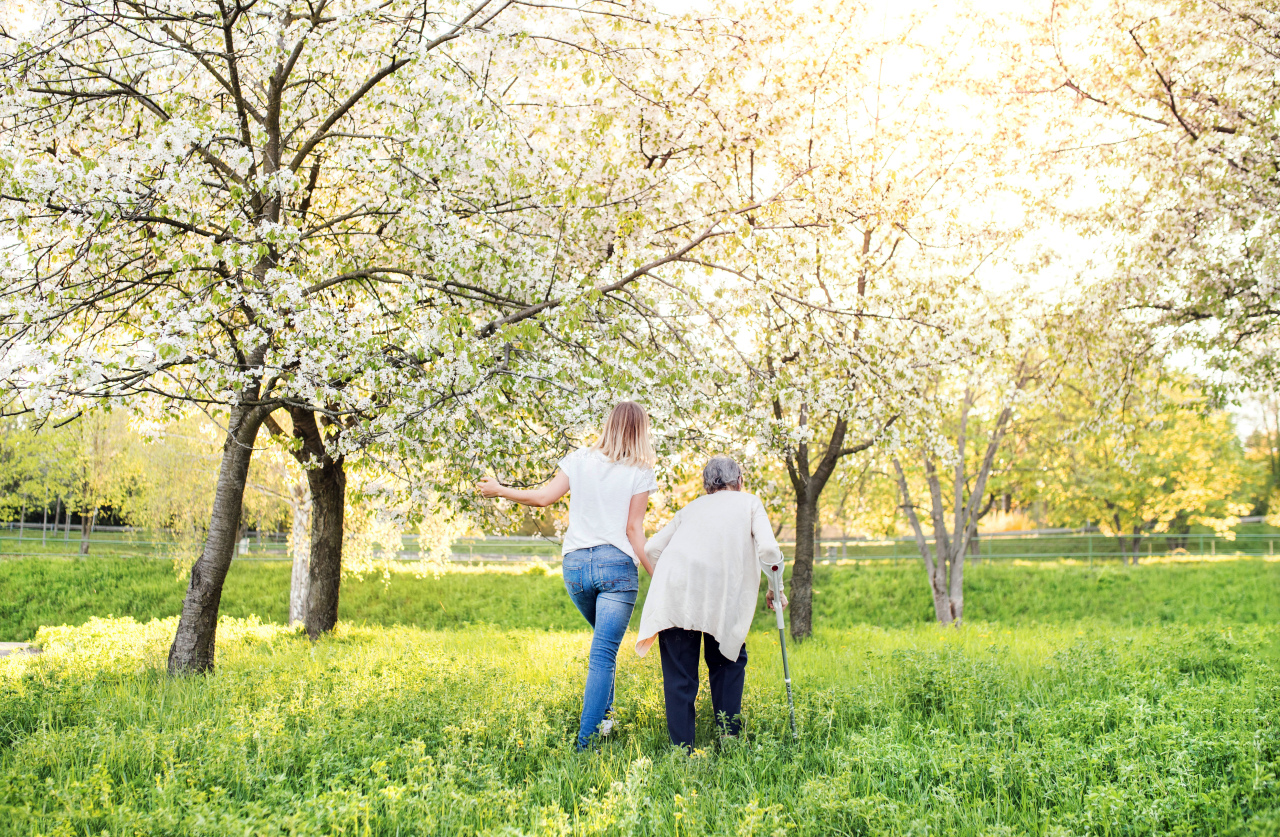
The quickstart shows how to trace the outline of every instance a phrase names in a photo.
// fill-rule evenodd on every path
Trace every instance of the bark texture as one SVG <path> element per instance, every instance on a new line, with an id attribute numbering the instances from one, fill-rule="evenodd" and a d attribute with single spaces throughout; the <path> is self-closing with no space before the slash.
<path id="1" fill-rule="evenodd" d="M 305 559 L 295 552 L 290 599 L 290 621 L 301 621 L 312 639 L 333 628 L 337 620 L 341 576 L 346 480 L 344 463 L 341 457 L 331 457 L 326 442 L 326 434 L 332 438 L 341 430 L 340 426 L 317 417 L 313 410 L 297 407 L 289 409 L 291 429 L 287 431 L 271 417 L 266 420 L 273 435 L 289 435 L 297 442 L 291 452 L 305 470 L 307 496 L 304 512 L 300 501 L 294 501 L 294 550 L 303 542 L 299 532 L 300 514 L 309 518 L 310 534 Z"/>
<path id="2" fill-rule="evenodd" d="M 214 664 L 217 620 L 223 584 L 234 554 L 238 534 L 247 474 L 258 430 L 266 414 L 262 408 L 236 406 L 230 413 L 228 425 L 206 540 L 202 554 L 193 567 L 177 630 L 168 657 L 169 674 L 210 671 Z"/>
<path id="3" fill-rule="evenodd" d="M 309 586 L 311 507 L 311 496 L 309 482 L 304 480 L 290 487 L 289 499 L 292 515 L 290 546 L 292 554 L 292 566 L 290 590 L 289 621 L 290 626 L 306 622 L 306 604 Z"/>
<path id="4" fill-rule="evenodd" d="M 307 471 L 312 497 L 312 532 L 305 620 L 306 632 L 313 639 L 332 629 L 337 622 L 339 601 L 346 478 L 342 460 L 329 459 L 322 467 Z"/>
<path id="5" fill-rule="evenodd" d="M 795 556 L 791 576 L 788 608 L 790 615 L 790 629 L 793 637 L 800 638 L 810 635 L 812 628 L 813 565 L 815 541 L 814 534 L 818 515 L 815 502 L 797 497 L 796 512 L 796 533 Z"/>
<path id="6" fill-rule="evenodd" d="M 313 639 L 333 628 L 337 621 L 340 590 L 346 480 L 344 464 L 341 457 L 333 458 L 327 448 L 322 427 L 331 434 L 337 431 L 337 425 L 319 423 L 313 410 L 294 408 L 290 410 L 292 434 L 300 443 L 293 453 L 306 470 L 311 506 L 311 533 L 303 621 L 308 635 Z"/>

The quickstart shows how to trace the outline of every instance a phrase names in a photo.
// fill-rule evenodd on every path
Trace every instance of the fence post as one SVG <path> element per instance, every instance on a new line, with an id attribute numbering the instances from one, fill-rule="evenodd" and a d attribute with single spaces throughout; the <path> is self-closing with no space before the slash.
<path id="1" fill-rule="evenodd" d="M 1089 567 L 1092 568 L 1093 564 L 1093 534 L 1090 532 L 1087 537 L 1088 537 L 1088 549 Z"/>

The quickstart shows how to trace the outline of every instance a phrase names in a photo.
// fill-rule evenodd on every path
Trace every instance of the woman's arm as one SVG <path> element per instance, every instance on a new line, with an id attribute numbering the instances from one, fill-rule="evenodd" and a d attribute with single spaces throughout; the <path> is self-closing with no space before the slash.
<path id="1" fill-rule="evenodd" d="M 647 540 L 645 547 L 646 555 L 651 565 L 655 566 L 661 555 L 666 548 L 679 525 L 682 513 L 677 512 L 675 516 L 660 530 L 651 538 Z"/>
<path id="2" fill-rule="evenodd" d="M 751 520 L 751 529 L 758 562 L 768 581 L 769 589 L 766 595 L 766 606 L 772 608 L 773 597 L 778 594 L 784 608 L 787 603 L 785 594 L 780 590 L 774 590 L 774 577 L 770 571 L 773 566 L 783 564 L 785 560 L 775 538 L 772 527 L 762 503 L 757 496 L 754 501 Z"/>
<path id="3" fill-rule="evenodd" d="M 504 486 L 492 477 L 483 477 L 476 486 L 484 497 L 502 497 L 523 505 L 538 507 L 550 506 L 568 493 L 570 485 L 567 475 L 561 470 L 557 470 L 555 475 L 547 484 L 535 489 L 516 489 Z"/>
<path id="4" fill-rule="evenodd" d="M 648 558 L 645 551 L 644 520 L 648 502 L 649 492 L 642 492 L 632 496 L 629 507 L 626 531 L 628 540 L 640 562 L 652 577 L 653 571 L 653 565 Z"/>

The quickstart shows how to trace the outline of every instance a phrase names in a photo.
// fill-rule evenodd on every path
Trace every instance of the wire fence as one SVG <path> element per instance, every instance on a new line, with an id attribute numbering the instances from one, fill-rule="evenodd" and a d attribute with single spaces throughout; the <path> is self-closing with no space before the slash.
<path id="1" fill-rule="evenodd" d="M 1124 557 L 1136 555 L 1140 560 L 1156 558 L 1275 557 L 1280 532 L 1221 534 L 1211 532 L 1146 534 L 1119 539 L 1094 530 L 1056 530 L 1024 532 L 982 533 L 970 544 L 969 561 L 1076 559 L 1089 562 L 1118 562 Z M 556 563 L 560 558 L 560 543 L 543 537 L 492 536 L 481 538 L 463 538 L 452 544 L 452 562 Z M 78 528 L 67 529 L 10 523 L 0 525 L 0 557 L 80 557 L 82 540 Z M 171 559 L 179 550 L 179 543 L 151 532 L 124 527 L 97 527 L 87 542 L 89 556 Z M 875 540 L 860 538 L 820 539 L 815 546 L 815 560 L 821 564 L 851 560 L 920 560 L 920 553 L 914 537 Z M 287 538 L 282 533 L 251 532 L 237 543 L 236 557 L 242 560 L 289 561 Z M 416 534 L 405 534 L 394 558 L 406 562 L 420 559 Z M 787 557 L 794 556 L 794 541 L 780 544 Z"/>
<path id="2" fill-rule="evenodd" d="M 84 540 L 78 527 L 43 527 L 38 523 L 0 523 L 0 558 L 39 557 L 79 557 L 83 556 L 171 559 L 183 548 L 178 541 L 150 531 L 118 526 L 96 527 L 90 537 Z M 560 559 L 560 543 L 548 539 L 510 536 L 493 536 L 482 538 L 464 538 L 453 543 L 451 560 L 457 562 L 552 562 Z M 249 531 L 236 545 L 236 558 L 241 560 L 290 561 L 286 534 L 281 533 Z M 419 561 L 418 534 L 402 535 L 401 548 L 391 558 L 402 561 Z"/>
<path id="3" fill-rule="evenodd" d="M 1045 560 L 1072 559 L 1089 561 L 1119 561 L 1123 558 L 1136 556 L 1139 560 L 1157 558 L 1240 556 L 1267 557 L 1275 556 L 1280 533 L 1149 533 L 1119 537 L 1106 535 L 1096 530 L 1043 530 L 1039 532 L 982 533 L 969 545 L 968 560 Z M 815 557 L 820 561 L 883 559 L 921 559 L 921 553 L 914 536 L 879 540 L 855 539 L 825 539 L 816 544 Z M 931 549 L 933 544 L 930 538 L 927 542 Z"/>

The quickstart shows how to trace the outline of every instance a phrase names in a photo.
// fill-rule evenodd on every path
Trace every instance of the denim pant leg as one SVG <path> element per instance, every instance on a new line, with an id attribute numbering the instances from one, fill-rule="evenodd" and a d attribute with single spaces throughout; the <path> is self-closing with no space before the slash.
<path id="1" fill-rule="evenodd" d="M 616 547 L 605 545 L 575 551 L 566 555 L 562 566 L 566 587 L 575 605 L 594 629 L 577 748 L 583 749 L 613 706 L 617 653 L 630 620 L 638 592 L 638 574 L 629 557 Z"/>
<path id="2" fill-rule="evenodd" d="M 710 691 L 718 729 L 721 734 L 738 735 L 741 725 L 742 696 L 744 686 L 747 655 L 744 644 L 735 660 L 727 659 L 717 650 L 718 644 L 710 634 L 704 634 L 704 653 L 709 671 Z"/>
<path id="3" fill-rule="evenodd" d="M 577 745 L 579 749 L 586 748 L 592 735 L 596 733 L 612 703 L 618 651 L 629 623 L 637 596 L 637 591 L 601 592 L 596 596 L 596 616 Z"/>
<path id="4" fill-rule="evenodd" d="M 599 593 L 593 588 L 575 594 L 571 592 L 571 598 L 588 623 L 594 630 L 596 626 L 596 610 Z M 613 709 L 615 691 L 613 683 L 611 682 L 605 713 L 605 718 Z"/>

